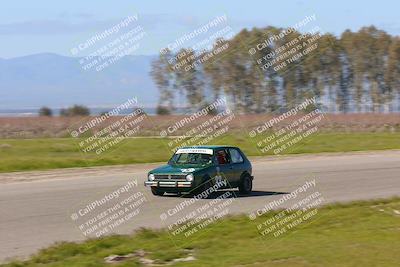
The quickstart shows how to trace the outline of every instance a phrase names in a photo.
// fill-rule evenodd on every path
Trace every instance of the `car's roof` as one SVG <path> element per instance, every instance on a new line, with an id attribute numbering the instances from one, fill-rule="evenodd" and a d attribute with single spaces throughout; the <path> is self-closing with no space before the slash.
<path id="1" fill-rule="evenodd" d="M 206 145 L 204 146 L 192 146 L 180 147 L 183 148 L 192 148 L 207 149 L 211 149 L 228 148 L 238 148 L 234 146 L 224 145 Z"/>

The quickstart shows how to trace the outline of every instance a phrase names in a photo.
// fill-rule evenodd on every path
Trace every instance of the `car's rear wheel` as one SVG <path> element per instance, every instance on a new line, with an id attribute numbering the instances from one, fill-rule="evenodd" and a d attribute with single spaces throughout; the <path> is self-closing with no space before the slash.
<path id="1" fill-rule="evenodd" d="M 165 192 L 160 190 L 155 187 L 151 187 L 151 191 L 153 195 L 159 196 L 163 196 Z"/>
<path id="2" fill-rule="evenodd" d="M 252 178 L 248 175 L 244 175 L 241 180 L 239 186 L 239 192 L 242 194 L 250 194 L 252 191 Z"/>

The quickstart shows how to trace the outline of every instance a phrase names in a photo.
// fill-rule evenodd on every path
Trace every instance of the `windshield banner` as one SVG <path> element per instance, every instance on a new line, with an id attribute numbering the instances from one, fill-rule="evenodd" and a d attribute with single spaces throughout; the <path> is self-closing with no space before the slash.
<path id="1" fill-rule="evenodd" d="M 212 149 L 208 149 L 192 148 L 182 148 L 177 150 L 176 154 L 190 153 L 194 153 L 205 154 L 213 155 L 213 151 Z"/>

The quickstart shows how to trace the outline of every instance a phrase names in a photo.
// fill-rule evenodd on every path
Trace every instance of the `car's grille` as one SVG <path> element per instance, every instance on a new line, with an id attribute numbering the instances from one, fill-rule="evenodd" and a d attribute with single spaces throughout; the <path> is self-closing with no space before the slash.
<path id="1" fill-rule="evenodd" d="M 155 179 L 162 180 L 184 180 L 186 179 L 186 175 L 178 174 L 155 174 Z"/>

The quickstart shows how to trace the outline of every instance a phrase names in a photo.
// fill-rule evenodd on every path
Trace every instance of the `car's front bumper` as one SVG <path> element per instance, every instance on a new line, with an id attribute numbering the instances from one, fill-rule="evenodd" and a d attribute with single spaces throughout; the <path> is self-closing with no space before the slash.
<path id="1" fill-rule="evenodd" d="M 192 187 L 192 182 L 186 181 L 145 181 L 144 184 L 145 186 L 156 187 L 181 188 L 188 188 Z"/>

